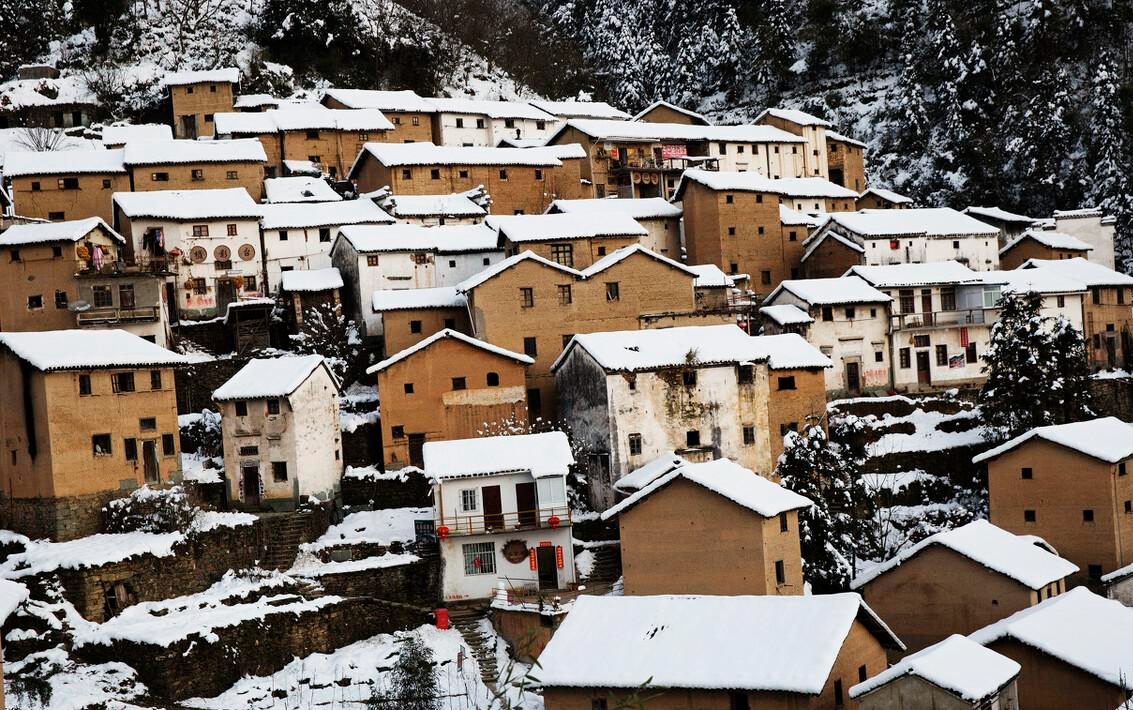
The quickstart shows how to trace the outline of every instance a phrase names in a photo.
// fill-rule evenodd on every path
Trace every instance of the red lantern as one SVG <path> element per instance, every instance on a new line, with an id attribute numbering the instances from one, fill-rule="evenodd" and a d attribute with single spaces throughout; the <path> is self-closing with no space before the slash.
<path id="1" fill-rule="evenodd" d="M 442 540 L 446 539 L 449 533 L 449 527 L 442 525 L 437 528 L 436 531 L 440 539 Z"/>
<path id="2" fill-rule="evenodd" d="M 555 515 L 551 515 L 548 519 L 548 524 L 554 529 L 560 524 L 561 520 L 559 516 Z"/>

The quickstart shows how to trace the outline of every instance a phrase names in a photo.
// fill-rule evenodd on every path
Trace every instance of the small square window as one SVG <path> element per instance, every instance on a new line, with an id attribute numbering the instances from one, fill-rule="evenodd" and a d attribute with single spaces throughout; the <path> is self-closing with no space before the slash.
<path id="1" fill-rule="evenodd" d="M 687 370 L 682 373 L 682 382 L 684 386 L 695 386 L 697 383 L 697 371 L 693 370 Z"/>
<path id="2" fill-rule="evenodd" d="M 727 227 L 727 232 L 728 236 L 735 236 L 736 234 L 736 227 L 732 226 Z"/>
<path id="3" fill-rule="evenodd" d="M 499 169 L 499 178 L 502 182 L 508 180 L 508 173 L 507 169 Z"/>
<path id="4" fill-rule="evenodd" d="M 1024 522 L 1029 523 L 1033 523 L 1037 521 L 1036 511 L 1032 510 L 1024 510 Z"/>
<path id="5" fill-rule="evenodd" d="M 418 334 L 422 333 L 422 320 L 410 320 L 410 332 L 413 334 Z"/>
<path id="6" fill-rule="evenodd" d="M 377 267 L 380 263 L 378 255 L 367 255 L 367 267 Z"/>
<path id="7" fill-rule="evenodd" d="M 102 188 L 105 189 L 111 189 L 112 185 L 112 183 L 110 179 L 103 179 L 102 182 Z"/>
<path id="8" fill-rule="evenodd" d="M 150 382 L 151 390 L 158 390 L 162 389 L 162 374 L 160 370 L 152 370 L 150 373 Z"/>
<path id="9" fill-rule="evenodd" d="M 402 179 L 407 180 L 412 179 L 412 171 L 409 169 L 402 169 Z"/>
<path id="10" fill-rule="evenodd" d="M 397 439 L 404 438 L 404 427 L 400 425 L 391 427 L 391 438 Z"/>
<path id="11" fill-rule="evenodd" d="M 754 381 L 754 367 L 751 365 L 739 365 L 737 379 L 739 384 L 752 384 Z"/>
<path id="12" fill-rule="evenodd" d="M 201 181 L 204 179 L 203 170 L 201 169 L 191 169 L 191 179 L 194 181 Z"/>
<path id="13" fill-rule="evenodd" d="M 430 178 L 433 180 L 439 180 L 441 177 L 440 170 L 435 168 L 430 170 Z"/>
<path id="14" fill-rule="evenodd" d="M 749 425 L 747 426 L 743 426 L 742 430 L 743 444 L 749 446 L 755 444 L 755 427 Z"/>
<path id="15" fill-rule="evenodd" d="M 568 284 L 564 285 L 558 285 L 557 289 L 559 305 L 570 305 L 572 302 L 572 289 L 571 285 Z"/>
<path id="16" fill-rule="evenodd" d="M 156 419 L 152 417 L 147 417 L 139 420 L 139 429 L 142 431 L 152 431 L 156 430 Z"/>
<path id="17" fill-rule="evenodd" d="M 780 436 L 786 436 L 790 432 L 798 432 L 798 426 L 797 422 L 789 422 L 785 423 L 780 423 Z"/>
<path id="18" fill-rule="evenodd" d="M 408 382 L 403 384 L 403 389 L 405 394 L 410 394 L 414 393 L 414 384 Z"/>
<path id="19" fill-rule="evenodd" d="M 606 295 L 606 299 L 608 302 L 620 300 L 620 291 L 619 282 L 609 282 L 605 284 Z"/>
<path id="20" fill-rule="evenodd" d="M 1086 509 L 1082 511 L 1082 520 L 1087 523 L 1094 522 L 1094 511 L 1091 509 Z"/>
<path id="21" fill-rule="evenodd" d="M 728 204 L 733 204 L 734 202 L 734 196 L 730 194 L 729 194 L 725 196 L 725 203 Z"/>
<path id="22" fill-rule="evenodd" d="M 276 415 L 280 414 L 280 403 L 278 399 L 267 399 L 266 402 L 266 410 L 269 415 Z"/>
<path id="23" fill-rule="evenodd" d="M 686 446 L 691 447 L 696 447 L 700 446 L 700 432 L 697 430 L 690 430 L 686 432 Z"/>
<path id="24" fill-rule="evenodd" d="M 632 433 L 628 435 L 628 439 L 629 455 L 640 455 L 642 452 L 642 438 L 640 433 Z"/>
<path id="25" fill-rule="evenodd" d="M 79 390 L 79 394 L 82 396 L 87 396 L 92 394 L 91 381 L 90 375 L 84 374 L 80 374 L 78 378 Z"/>
<path id="26" fill-rule="evenodd" d="M 226 171 L 226 180 L 238 180 L 238 172 L 234 170 Z"/>
<path id="27" fill-rule="evenodd" d="M 1089 579 L 1094 580 L 1099 580 L 1102 576 L 1102 565 L 1090 564 L 1088 567 L 1088 575 Z"/>
<path id="28" fill-rule="evenodd" d="M 796 388 L 795 376 L 779 376 L 777 382 L 778 386 L 778 390 L 795 390 Z"/>
<path id="29" fill-rule="evenodd" d="M 287 462 L 272 462 L 272 473 L 274 482 L 286 482 L 288 478 Z"/>
<path id="30" fill-rule="evenodd" d="M 43 295 L 32 295 L 27 298 L 27 309 L 32 310 L 43 309 Z"/>
<path id="31" fill-rule="evenodd" d="M 543 178 L 543 173 L 541 169 L 535 169 L 534 173 L 535 177 L 535 180 L 542 180 Z"/>
<path id="32" fill-rule="evenodd" d="M 1033 478 L 1033 469 L 1030 467 L 1023 467 L 1021 470 L 1021 475 L 1022 479 L 1029 480 Z"/>
<path id="33" fill-rule="evenodd" d="M 103 434 L 96 434 L 92 436 L 92 453 L 96 456 L 108 456 L 112 455 L 112 449 L 111 436 L 108 432 Z"/>
<path id="34" fill-rule="evenodd" d="M 466 390 L 466 377 L 453 377 L 451 381 L 452 381 L 452 388 L 455 392 L 455 390 Z"/>
<path id="35" fill-rule="evenodd" d="M 132 437 L 123 439 L 124 449 L 124 456 L 126 461 L 137 461 L 138 457 L 137 452 L 137 439 Z"/>

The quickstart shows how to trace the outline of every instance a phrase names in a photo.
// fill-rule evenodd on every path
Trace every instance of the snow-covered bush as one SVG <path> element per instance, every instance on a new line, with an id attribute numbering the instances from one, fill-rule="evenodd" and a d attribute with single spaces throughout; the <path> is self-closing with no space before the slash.
<path id="1" fill-rule="evenodd" d="M 182 532 L 188 531 L 197 511 L 189 501 L 182 488 L 178 486 L 162 489 L 154 489 L 146 485 L 132 492 L 129 496 L 110 501 L 104 509 L 106 531 L 112 533 L 144 532 L 155 533 Z"/>
<path id="2" fill-rule="evenodd" d="M 223 457 L 223 445 L 220 414 L 206 408 L 198 415 L 183 415 L 180 429 L 181 443 L 181 450 L 185 453 L 196 453 L 204 457 L 219 458 Z"/>

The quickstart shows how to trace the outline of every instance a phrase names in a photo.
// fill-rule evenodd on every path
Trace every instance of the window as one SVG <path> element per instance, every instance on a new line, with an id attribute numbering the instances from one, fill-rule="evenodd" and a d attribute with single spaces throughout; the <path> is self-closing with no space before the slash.
<path id="1" fill-rule="evenodd" d="M 118 393 L 125 392 L 131 392 L 135 391 L 134 373 L 125 372 L 123 373 L 115 373 L 112 377 L 113 391 Z"/>
<path id="2" fill-rule="evenodd" d="M 970 342 L 965 349 L 966 363 L 971 364 L 977 363 L 978 361 L 977 347 L 975 342 Z"/>
<path id="3" fill-rule="evenodd" d="M 607 254 L 607 250 L 605 246 L 601 246 L 597 247 L 597 255 L 600 257 L 604 256 Z"/>
<path id="4" fill-rule="evenodd" d="M 228 170 L 230 171 L 226 171 L 226 180 L 238 180 L 238 175 L 237 171 L 233 170 Z"/>
<path id="5" fill-rule="evenodd" d="M 124 446 L 124 456 L 126 461 L 137 461 L 137 439 L 132 437 L 130 438 L 125 438 L 123 442 Z"/>
<path id="6" fill-rule="evenodd" d="M 114 306 L 112 289 L 105 285 L 96 285 L 92 287 L 92 299 L 96 308 L 107 308 Z"/>
<path id="7" fill-rule="evenodd" d="M 461 545 L 464 558 L 464 575 L 496 574 L 496 564 L 494 543 L 490 542 Z"/>
<path id="8" fill-rule="evenodd" d="M 620 300 L 619 282 L 608 282 L 605 284 L 606 298 L 608 302 Z"/>
<path id="9" fill-rule="evenodd" d="M 734 691 L 730 693 L 730 703 L 729 710 L 750 710 L 750 702 L 747 694 L 743 692 Z M 603 704 L 601 710 L 607 710 L 606 701 L 602 701 Z M 592 710 L 599 710 L 597 709 L 592 707 Z"/>
<path id="10" fill-rule="evenodd" d="M 171 433 L 164 433 L 161 438 L 162 442 L 162 455 L 168 457 L 176 455 L 176 451 L 174 435 Z"/>
<path id="11" fill-rule="evenodd" d="M 455 127 L 458 128 L 464 128 L 464 119 L 459 117 L 455 119 Z"/>
<path id="12" fill-rule="evenodd" d="M 727 232 L 728 236 L 735 236 L 736 234 L 736 227 L 732 226 L 727 227 Z"/>
<path id="13" fill-rule="evenodd" d="M 378 255 L 367 255 L 367 267 L 375 267 L 379 266 L 380 262 Z"/>
<path id="14" fill-rule="evenodd" d="M 781 512 L 778 517 L 779 517 L 779 524 L 780 532 L 789 532 L 789 520 L 788 516 L 786 512 Z"/>
<path id="15" fill-rule="evenodd" d="M 564 266 L 573 267 L 573 244 L 551 244 L 551 260 Z"/>
<path id="16" fill-rule="evenodd" d="M 439 180 L 441 177 L 440 170 L 435 168 L 430 170 L 430 178 L 433 180 Z"/>
<path id="17" fill-rule="evenodd" d="M 201 181 L 204 179 L 203 170 L 201 169 L 191 169 L 191 179 L 194 181 Z"/>
<path id="18" fill-rule="evenodd" d="M 288 479 L 287 462 L 272 462 L 271 464 L 273 479 L 274 482 L 286 482 Z"/>
<path id="19" fill-rule="evenodd" d="M 535 337 L 524 337 L 524 354 L 532 358 L 537 357 L 537 345 Z"/>
<path id="20" fill-rule="evenodd" d="M 771 271 L 761 271 L 761 285 L 771 285 Z"/>
<path id="21" fill-rule="evenodd" d="M 73 177 L 59 178 L 57 182 L 59 190 L 74 190 L 79 189 L 79 183 L 78 178 Z"/>
<path id="22" fill-rule="evenodd" d="M 783 560 L 777 560 L 775 563 L 775 576 L 777 585 L 783 585 L 786 583 L 785 572 L 785 565 Z"/>
<path id="23" fill-rule="evenodd" d="M 414 394 L 414 384 L 409 382 L 403 384 L 403 389 L 405 394 Z"/>
<path id="24" fill-rule="evenodd" d="M 903 369 L 907 369 L 911 367 L 911 356 L 909 348 L 901 348 L 899 351 L 899 367 Z"/>
<path id="25" fill-rule="evenodd" d="M 139 420 L 139 429 L 142 431 L 152 431 L 156 430 L 156 419 L 152 417 L 147 417 Z"/>
<path id="26" fill-rule="evenodd" d="M 833 308 L 830 306 L 822 306 L 822 321 L 833 321 Z"/>
<path id="27" fill-rule="evenodd" d="M 226 224 L 226 236 L 238 236 L 237 228 L 237 224 Z"/>
<path id="28" fill-rule="evenodd" d="M 929 335 L 925 334 L 923 335 L 915 335 L 913 345 L 918 348 L 924 347 L 928 347 L 930 343 Z"/>
<path id="29" fill-rule="evenodd" d="M 1102 575 L 1102 566 L 1097 564 L 1089 564 L 1088 567 L 1088 577 L 1092 580 L 1099 580 Z"/>
<path id="30" fill-rule="evenodd" d="M 754 367 L 751 365 L 739 365 L 738 370 L 737 379 L 739 384 L 752 384 L 754 381 Z"/>
<path id="31" fill-rule="evenodd" d="M 151 181 L 156 182 L 167 182 L 169 179 L 169 174 L 166 172 L 155 172 L 151 174 Z"/>
<path id="32" fill-rule="evenodd" d="M 1036 511 L 1032 510 L 1024 510 L 1024 523 L 1032 523 L 1036 522 Z"/>
<path id="33" fill-rule="evenodd" d="M 750 425 L 746 425 L 742 427 L 742 436 L 743 444 L 749 446 L 755 444 L 755 427 Z"/>
<path id="34" fill-rule="evenodd" d="M 280 404 L 278 399 L 267 399 L 266 402 L 266 410 L 269 415 L 276 415 L 280 414 Z"/>
<path id="35" fill-rule="evenodd" d="M 835 708 L 844 707 L 844 702 L 843 685 L 841 680 L 839 679 L 834 681 L 833 689 Z"/>
<path id="36" fill-rule="evenodd" d="M 682 372 L 682 383 L 686 386 L 695 386 L 697 383 L 697 372 L 694 370 L 689 370 Z"/>
<path id="37" fill-rule="evenodd" d="M 499 178 L 502 182 L 508 180 L 508 173 L 507 169 L 499 169 Z"/>
<path id="38" fill-rule="evenodd" d="M 478 510 L 478 502 L 477 489 L 463 489 L 460 491 L 461 501 L 461 510 L 465 512 L 470 512 Z"/>
<path id="39" fill-rule="evenodd" d="M 956 297 L 955 290 L 953 287 L 941 288 L 940 294 L 942 311 L 952 311 L 956 310 Z"/>
<path id="40" fill-rule="evenodd" d="M 31 191 L 41 191 L 41 183 L 38 181 L 33 181 L 31 184 Z"/>
<path id="41" fill-rule="evenodd" d="M 500 382 L 500 378 L 498 373 L 494 372 L 488 372 L 486 375 L 486 382 L 487 386 L 494 387 L 499 386 Z"/>
<path id="42" fill-rule="evenodd" d="M 459 170 L 458 173 L 459 178 L 464 179 L 465 179 L 469 177 L 469 171 L 467 170 Z"/>
<path id="43" fill-rule="evenodd" d="M 729 194 L 725 196 L 725 203 L 728 204 L 733 204 L 734 202 L 734 196 L 730 194 Z"/>
<path id="44" fill-rule="evenodd" d="M 404 438 L 404 427 L 400 425 L 396 425 L 391 427 L 391 437 L 394 439 L 399 439 Z"/>
<path id="45" fill-rule="evenodd" d="M 401 173 L 402 179 L 407 180 L 412 179 L 412 173 L 411 169 L 405 168 L 407 169 L 402 169 Z"/>
<path id="46" fill-rule="evenodd" d="M 48 219 L 58 221 L 65 219 L 65 212 L 61 211 L 50 211 L 48 214 Z"/>
<path id="47" fill-rule="evenodd" d="M 762 226 L 758 226 L 757 229 L 757 234 L 760 235 L 764 235 L 765 231 L 764 227 Z"/>
<path id="48" fill-rule="evenodd" d="M 88 396 L 92 394 L 91 379 L 89 374 L 80 374 L 78 377 L 79 392 L 80 396 Z"/>
<path id="49" fill-rule="evenodd" d="M 936 358 L 936 364 L 939 366 L 948 366 L 948 356 L 947 345 L 938 344 L 935 348 Z"/>
<path id="50" fill-rule="evenodd" d="M 868 673 L 866 665 L 861 665 L 858 669 L 858 676 L 859 682 L 864 682 L 868 677 Z"/>
<path id="51" fill-rule="evenodd" d="M 68 294 L 64 291 L 56 290 L 54 296 L 55 305 L 56 309 L 66 309 L 68 306 Z"/>
<path id="52" fill-rule="evenodd" d="M 192 237 L 209 237 L 209 230 L 208 225 L 192 225 Z"/>
<path id="53" fill-rule="evenodd" d="M 915 313 L 915 305 L 914 294 L 911 289 L 904 289 L 899 291 L 899 298 L 900 312 L 903 314 Z"/>
<path id="54" fill-rule="evenodd" d="M 112 449 L 111 436 L 108 432 L 103 434 L 96 434 L 92 436 L 92 453 L 96 456 L 108 456 L 112 455 Z"/>
<path id="55" fill-rule="evenodd" d="M 884 352 L 880 350 L 876 350 L 874 353 L 874 358 L 875 362 L 879 362 L 879 363 L 884 361 Z"/>
<path id="56" fill-rule="evenodd" d="M 1091 509 L 1086 509 L 1082 511 L 1082 521 L 1085 523 L 1090 523 L 1094 522 L 1094 511 Z"/>
<path id="57" fill-rule="evenodd" d="M 798 426 L 797 422 L 791 422 L 787 423 L 780 423 L 780 436 L 786 436 L 790 432 L 798 432 Z"/>
<path id="58" fill-rule="evenodd" d="M 1027 480 L 1033 479 L 1033 469 L 1030 467 L 1022 467 L 1021 472 L 1021 478 Z"/>
<path id="59" fill-rule="evenodd" d="M 42 309 L 43 307 L 43 295 L 32 295 L 27 298 L 27 306 L 29 310 Z"/>
<path id="60" fill-rule="evenodd" d="M 795 390 L 796 388 L 795 376 L 780 376 L 778 379 L 778 390 Z"/>
<path id="61" fill-rule="evenodd" d="M 455 392 L 455 390 L 466 390 L 466 377 L 453 377 L 451 381 L 452 381 L 452 388 Z"/>
<path id="62" fill-rule="evenodd" d="M 632 433 L 628 435 L 628 439 L 629 455 L 640 455 L 642 452 L 642 438 L 640 433 Z"/>
<path id="63" fill-rule="evenodd" d="M 414 334 L 418 334 L 422 333 L 422 320 L 411 320 L 409 326 L 410 324 L 410 332 Z"/>
<path id="64" fill-rule="evenodd" d="M 1057 308 L 1065 308 L 1065 296 L 1060 295 L 1056 297 Z"/>
<path id="65" fill-rule="evenodd" d="M 256 445 L 245 445 L 239 447 L 239 456 L 257 456 L 259 453 L 259 447 Z"/>
<path id="66" fill-rule="evenodd" d="M 1118 464 L 1118 475 L 1123 476 L 1127 474 L 1126 465 L 1125 461 Z"/>
<path id="67" fill-rule="evenodd" d="M 534 173 L 535 179 L 536 180 L 542 180 L 543 178 L 543 171 L 540 169 L 535 169 Z"/>
<path id="68" fill-rule="evenodd" d="M 1127 499 L 1124 503 L 1124 512 L 1128 514 L 1129 513 L 1133 513 L 1133 501 Z"/>
<path id="69" fill-rule="evenodd" d="M 700 432 L 697 430 L 690 430 L 686 432 L 686 445 L 689 447 L 695 447 L 700 446 Z"/>
<path id="70" fill-rule="evenodd" d="M 572 302 L 572 289 L 571 285 L 567 284 L 565 285 L 557 285 L 558 301 L 559 305 L 570 305 Z"/>
<path id="71" fill-rule="evenodd" d="M 244 417 L 248 415 L 247 404 L 245 401 L 238 401 L 234 403 L 235 415 L 239 417 Z"/>
<path id="72" fill-rule="evenodd" d="M 319 139 L 319 130 L 306 130 L 306 138 L 311 140 L 315 140 Z"/>
<path id="73" fill-rule="evenodd" d="M 534 296 L 532 287 L 522 287 L 519 289 L 521 298 L 521 307 L 526 308 L 530 308 L 534 306 Z"/>

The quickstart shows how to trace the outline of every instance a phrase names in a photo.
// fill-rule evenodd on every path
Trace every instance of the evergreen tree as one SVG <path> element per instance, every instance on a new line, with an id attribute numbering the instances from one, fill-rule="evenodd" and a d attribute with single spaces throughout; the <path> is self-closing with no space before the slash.
<path id="1" fill-rule="evenodd" d="M 361 23 L 350 0 L 266 0 L 253 30 L 253 39 L 268 51 L 274 61 L 287 64 L 302 72 L 334 81 L 351 82 L 357 78 L 356 85 L 364 86 L 365 77 L 356 75 L 355 68 L 367 66 L 358 61 L 363 52 L 364 43 L 360 31 Z"/>
<path id="2" fill-rule="evenodd" d="M 361 340 L 355 323 L 344 316 L 340 305 L 333 303 L 325 303 L 305 308 L 303 312 L 303 321 L 297 328 L 298 332 L 290 337 L 294 350 L 302 354 L 317 354 L 323 356 L 331 370 L 344 386 L 356 381 L 366 363 L 362 356 Z"/>
<path id="3" fill-rule="evenodd" d="M 790 82 L 791 68 L 795 62 L 796 48 L 796 33 L 791 11 L 785 0 L 766 0 L 763 4 L 763 20 L 759 27 L 757 38 L 758 52 L 757 64 L 759 68 L 757 75 L 760 84 L 768 94 L 768 98 L 777 99 L 779 92 Z"/>
<path id="4" fill-rule="evenodd" d="M 432 652 L 417 634 L 411 634 L 398 640 L 401 645 L 397 660 L 391 673 L 390 686 L 384 690 L 375 692 L 368 703 L 370 710 L 436 710 L 439 706 L 440 691 L 435 669 L 435 663 Z"/>
<path id="5" fill-rule="evenodd" d="M 1119 93 L 1120 88 L 1118 71 L 1108 52 L 1103 52 L 1097 63 L 1091 84 L 1091 109 L 1090 154 L 1093 170 L 1086 196 L 1087 205 L 1101 207 L 1116 218 L 1116 249 L 1120 265 L 1127 271 L 1133 266 L 1133 196 L 1127 172 L 1130 160 L 1128 143 L 1125 138 Z"/>
<path id="6" fill-rule="evenodd" d="M 1053 413 L 1053 423 L 1065 423 L 1083 420 L 1094 415 L 1092 395 L 1089 385 L 1089 358 L 1084 335 L 1063 316 L 1057 316 L 1050 325 L 1050 349 L 1052 354 L 1049 373 L 1050 389 L 1044 394 L 1049 401 L 1048 409 Z"/>

